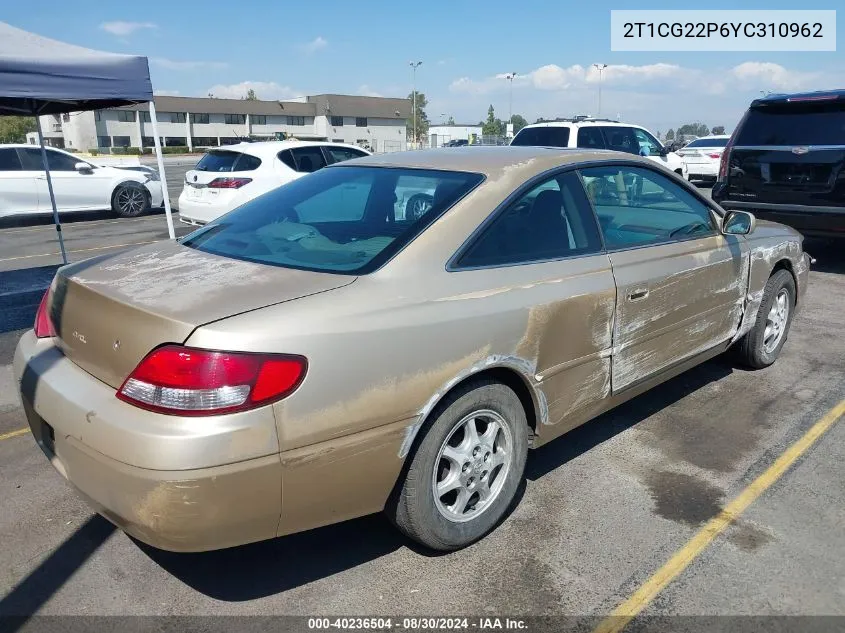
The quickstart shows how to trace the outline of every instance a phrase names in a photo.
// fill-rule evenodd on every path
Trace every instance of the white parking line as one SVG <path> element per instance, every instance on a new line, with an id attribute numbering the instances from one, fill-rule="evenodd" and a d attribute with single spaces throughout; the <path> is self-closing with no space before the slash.
<path id="1" fill-rule="evenodd" d="M 146 241 L 120 244 L 83 249 L 67 250 L 66 253 L 78 253 L 96 251 L 130 246 L 152 244 L 161 240 L 152 240 L 150 241 Z M 0 262 L 42 257 L 55 256 L 61 255 L 61 252 L 53 252 L 49 253 L 19 256 L 7 258 L 0 258 Z"/>

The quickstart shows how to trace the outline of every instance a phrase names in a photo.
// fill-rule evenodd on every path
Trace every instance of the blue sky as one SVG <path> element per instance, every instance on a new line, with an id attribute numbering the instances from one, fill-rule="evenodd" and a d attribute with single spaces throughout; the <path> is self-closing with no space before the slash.
<path id="1" fill-rule="evenodd" d="M 90 48 L 148 55 L 155 89 L 161 94 L 241 96 L 252 86 L 260 98 L 277 99 L 322 92 L 406 96 L 411 90 L 410 59 L 424 61 L 417 73 L 417 88 L 429 97 L 428 117 L 436 122 L 450 115 L 460 122 L 478 122 L 491 104 L 504 119 L 508 110 L 508 82 L 499 76 L 514 71 L 519 74 L 513 85 L 513 110 L 529 119 L 597 112 L 598 81 L 591 63 L 609 63 L 602 84 L 602 113 L 645 125 L 657 131 L 695 120 L 732 129 L 750 99 L 763 90 L 781 91 L 845 87 L 845 56 L 842 52 L 768 53 L 626 53 L 609 51 L 610 8 L 679 9 L 679 2 L 557 2 L 530 0 L 436 0 L 425 4 L 327 0 L 317 3 L 246 0 L 239 3 L 195 0 L 123 2 L 49 0 L 40 2 L 37 14 L 26 2 L 4 3 L 0 19 L 20 28 Z M 792 9 L 794 5 L 784 0 L 744 0 L 742 9 Z M 840 1 L 813 1 L 811 9 L 836 9 Z M 711 0 L 706 9 L 735 8 L 737 3 Z M 837 14 L 837 30 L 844 34 L 845 9 Z"/>

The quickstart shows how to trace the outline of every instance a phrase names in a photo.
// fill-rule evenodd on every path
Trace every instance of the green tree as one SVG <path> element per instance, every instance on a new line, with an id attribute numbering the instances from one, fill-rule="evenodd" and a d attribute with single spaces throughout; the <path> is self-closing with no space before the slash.
<path id="1" fill-rule="evenodd" d="M 427 138 L 430 122 L 425 111 L 428 103 L 424 93 L 416 91 L 416 122 L 417 138 L 413 139 L 414 120 L 412 116 L 406 123 L 407 140 L 419 142 L 420 139 Z M 413 104 L 414 93 L 410 92 L 408 98 Z"/>
<path id="2" fill-rule="evenodd" d="M 520 131 L 524 127 L 528 124 L 527 120 L 522 116 L 518 114 L 512 115 L 510 123 L 513 125 L 513 133 L 514 135 Z"/>
<path id="3" fill-rule="evenodd" d="M 714 135 L 724 135 L 725 133 L 725 127 L 723 126 L 714 126 L 710 132 Z"/>
<path id="4" fill-rule="evenodd" d="M 244 99 L 247 100 L 253 101 L 257 101 L 259 99 L 258 98 L 254 90 L 250 88 L 251 89 L 248 89 L 247 93 Z"/>
<path id="5" fill-rule="evenodd" d="M 666 133 L 666 137 L 665 135 L 666 140 L 674 140 L 675 138 L 675 134 L 674 130 L 670 128 Z"/>
<path id="6" fill-rule="evenodd" d="M 656 135 L 657 139 L 659 140 L 661 137 L 661 131 L 659 130 L 657 130 Z"/>
<path id="7" fill-rule="evenodd" d="M 688 135 L 700 137 L 702 136 L 706 136 L 710 133 L 709 128 L 704 124 L 699 122 L 697 123 L 691 123 L 685 124 L 678 128 L 677 133 L 679 135 Z"/>
<path id="8" fill-rule="evenodd" d="M 35 119 L 31 117 L 17 116 L 0 116 L 0 143 L 22 143 L 26 141 L 26 133 L 36 131 Z"/>
<path id="9" fill-rule="evenodd" d="M 504 136 L 506 127 L 503 121 L 495 117 L 495 113 L 492 103 L 488 109 L 487 120 L 482 125 L 482 135 L 487 136 Z"/>

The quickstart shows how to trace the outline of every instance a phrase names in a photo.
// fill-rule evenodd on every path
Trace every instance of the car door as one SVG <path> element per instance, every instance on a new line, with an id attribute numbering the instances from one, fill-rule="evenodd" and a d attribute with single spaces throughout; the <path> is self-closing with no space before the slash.
<path id="1" fill-rule="evenodd" d="M 98 173 L 96 168 L 83 172 L 78 171 L 75 166 L 79 162 L 84 162 L 71 155 L 50 149 L 46 149 L 47 157 L 57 208 L 61 211 L 72 211 L 102 209 L 108 206 L 111 192 L 107 190 L 112 179 Z M 19 151 L 25 169 L 34 174 L 39 198 L 39 212 L 50 212 L 52 208 L 46 176 L 43 166 L 40 148 L 24 148 Z"/>
<path id="2" fill-rule="evenodd" d="M 738 327 L 748 265 L 743 263 L 744 242 L 740 237 L 721 235 L 709 206 L 695 194 L 652 168 L 622 165 L 610 165 L 580 170 L 585 189 L 597 215 L 611 263 L 617 287 L 612 364 L 612 386 L 615 394 L 683 360 L 728 340 Z"/>
<path id="3" fill-rule="evenodd" d="M 648 132 L 640 128 L 635 128 L 631 128 L 637 140 L 641 155 L 648 157 L 651 160 L 665 167 L 669 167 L 669 158 L 665 155 L 661 155 L 662 145 Z"/>
<path id="4" fill-rule="evenodd" d="M 21 164 L 17 151 L 14 147 L 0 148 L 0 217 L 7 215 L 38 212 L 38 197 L 34 174 L 24 171 Z"/>
<path id="5" fill-rule="evenodd" d="M 531 373 L 538 382 L 548 410 L 548 425 L 543 426 L 542 434 L 547 440 L 557 436 L 586 419 L 602 405 L 610 390 L 610 351 L 616 290 L 608 256 L 603 252 L 597 226 L 576 174 L 570 170 L 530 185 L 484 226 L 475 239 L 449 264 L 449 270 L 458 273 L 462 296 L 479 298 L 466 306 L 489 315 L 491 328 L 507 331 L 517 322 L 523 328 L 521 338 L 512 342 L 514 356 L 531 365 Z"/>

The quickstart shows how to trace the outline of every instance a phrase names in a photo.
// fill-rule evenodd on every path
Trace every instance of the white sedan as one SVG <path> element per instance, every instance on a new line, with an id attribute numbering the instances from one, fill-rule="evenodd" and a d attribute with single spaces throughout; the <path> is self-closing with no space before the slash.
<path id="1" fill-rule="evenodd" d="M 330 164 L 369 155 L 368 151 L 353 145 L 325 142 L 293 141 L 268 141 L 264 142 L 247 142 L 209 150 L 200 160 L 194 168 L 186 173 L 183 189 L 178 202 L 180 221 L 188 224 L 201 225 L 216 219 L 248 201 L 302 176 Z"/>
<path id="2" fill-rule="evenodd" d="M 717 180 L 722 153 L 731 137 L 726 135 L 714 135 L 696 139 L 692 141 L 677 152 L 686 165 L 687 178 L 691 181 Z"/>
<path id="3" fill-rule="evenodd" d="M 154 207 L 160 207 L 163 202 L 162 188 L 157 171 L 95 165 L 68 152 L 47 147 L 47 157 L 57 208 L 61 212 L 101 210 L 110 209 L 120 217 L 135 217 Z M 21 214 L 50 213 L 52 208 L 40 147 L 23 144 L 0 145 L 0 217 Z"/>

